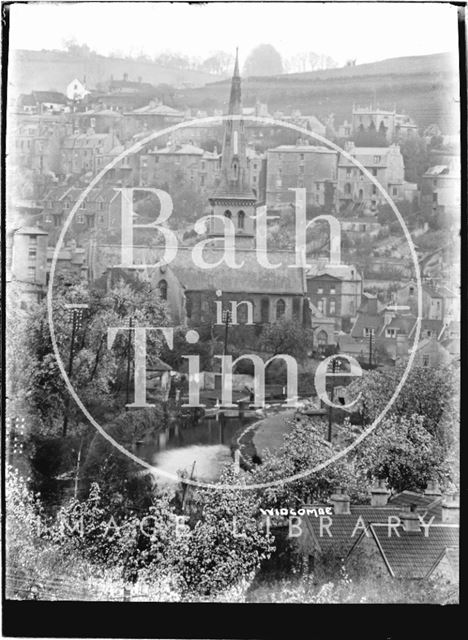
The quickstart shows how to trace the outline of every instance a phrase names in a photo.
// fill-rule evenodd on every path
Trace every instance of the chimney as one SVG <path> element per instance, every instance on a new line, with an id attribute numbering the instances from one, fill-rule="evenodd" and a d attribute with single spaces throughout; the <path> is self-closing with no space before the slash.
<path id="1" fill-rule="evenodd" d="M 350 514 L 350 496 L 344 493 L 343 488 L 339 487 L 333 495 L 331 496 L 330 501 L 332 502 L 335 514 Z"/>
<path id="2" fill-rule="evenodd" d="M 384 506 L 387 504 L 390 491 L 386 488 L 385 481 L 381 479 L 378 479 L 371 488 L 371 506 L 377 507 Z"/>
<path id="3" fill-rule="evenodd" d="M 437 479 L 433 479 L 428 481 L 427 484 L 424 494 L 426 496 L 435 499 L 442 496 L 440 495 L 442 495 L 439 484 Z"/>
<path id="4" fill-rule="evenodd" d="M 459 513 L 460 509 L 459 502 L 459 496 L 458 492 L 454 491 L 449 493 L 444 494 L 442 504 L 442 523 L 449 524 L 459 524 Z"/>
<path id="5" fill-rule="evenodd" d="M 378 306 L 377 305 L 377 297 L 375 296 L 376 297 L 369 298 L 367 302 L 367 310 L 368 314 L 373 315 L 377 315 Z"/>
<path id="6" fill-rule="evenodd" d="M 402 527 L 405 532 L 420 532 L 421 530 L 420 522 L 419 517 L 416 511 L 416 505 L 412 504 L 409 511 L 407 511 L 400 513 L 399 517 L 401 521 Z"/>

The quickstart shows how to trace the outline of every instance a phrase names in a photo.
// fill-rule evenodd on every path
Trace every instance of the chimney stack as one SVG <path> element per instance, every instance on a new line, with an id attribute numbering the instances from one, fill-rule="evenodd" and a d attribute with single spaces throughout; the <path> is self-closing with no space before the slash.
<path id="1" fill-rule="evenodd" d="M 400 513 L 399 517 L 401 521 L 404 532 L 420 532 L 421 530 L 420 522 L 419 517 L 416 511 L 416 505 L 412 504 L 409 511 L 407 511 Z"/>
<path id="2" fill-rule="evenodd" d="M 379 507 L 387 505 L 389 494 L 390 496 L 390 491 L 386 488 L 385 481 L 379 478 L 373 485 L 371 489 L 371 506 Z"/>
<path id="3" fill-rule="evenodd" d="M 442 505 L 442 523 L 449 524 L 459 524 L 459 513 L 460 509 L 459 500 L 459 495 L 457 491 L 452 491 L 452 492 L 444 494 Z"/>
<path id="4" fill-rule="evenodd" d="M 343 488 L 339 487 L 330 499 L 333 505 L 335 515 L 336 514 L 350 514 L 350 496 L 343 492 Z"/>
<path id="5" fill-rule="evenodd" d="M 441 497 L 442 494 L 440 488 L 439 483 L 437 479 L 432 479 L 427 482 L 427 485 L 425 490 L 424 493 L 425 496 L 430 497 L 435 499 L 439 497 Z"/>

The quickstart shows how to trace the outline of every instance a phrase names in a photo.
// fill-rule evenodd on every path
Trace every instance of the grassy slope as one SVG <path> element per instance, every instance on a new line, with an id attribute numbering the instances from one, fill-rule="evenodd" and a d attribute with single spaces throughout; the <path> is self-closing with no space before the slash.
<path id="1" fill-rule="evenodd" d="M 447 54 L 391 59 L 353 67 L 270 77 L 244 79 L 243 84 L 244 105 L 252 105 L 256 99 L 267 102 L 270 112 L 298 108 L 304 113 L 316 115 L 324 120 L 333 112 L 338 123 L 350 117 L 353 102 L 362 105 L 372 102 L 391 107 L 396 104 L 398 110 L 408 113 L 423 127 L 435 122 L 446 132 L 456 131 L 458 126 L 456 112 L 459 106 L 453 101 L 459 97 L 456 62 Z M 229 93 L 229 81 L 221 81 L 199 88 L 179 90 L 178 98 L 180 103 L 195 106 L 226 106 Z"/>
<path id="2" fill-rule="evenodd" d="M 112 74 L 115 80 L 122 79 L 124 73 L 128 73 L 128 79 L 134 81 L 141 77 L 144 82 L 149 82 L 153 84 L 166 83 L 176 86 L 182 86 L 186 83 L 196 86 L 204 84 L 213 80 L 213 76 L 203 72 L 166 68 L 154 63 L 141 61 L 99 56 L 93 56 L 88 58 L 74 57 L 63 51 L 34 51 L 20 50 L 11 52 L 9 68 L 9 87 L 19 93 L 26 93 L 32 90 L 55 90 L 64 92 L 68 84 L 75 78 L 83 79 L 85 75 L 88 87 L 94 88 L 97 83 L 109 80 Z"/>

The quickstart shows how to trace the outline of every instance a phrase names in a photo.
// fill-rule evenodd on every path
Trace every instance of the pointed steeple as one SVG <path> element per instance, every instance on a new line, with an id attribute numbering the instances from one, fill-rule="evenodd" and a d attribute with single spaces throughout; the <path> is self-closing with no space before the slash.
<path id="1" fill-rule="evenodd" d="M 230 97 L 228 115 L 236 115 L 241 114 L 242 107 L 241 106 L 241 80 L 239 70 L 238 52 L 238 48 L 236 48 L 236 54 L 234 70 L 231 85 L 231 90 Z"/>

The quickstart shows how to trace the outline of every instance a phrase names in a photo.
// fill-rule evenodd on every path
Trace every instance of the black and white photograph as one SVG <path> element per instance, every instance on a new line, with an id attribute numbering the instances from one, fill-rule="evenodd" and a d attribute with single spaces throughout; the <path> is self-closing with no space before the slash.
<path id="1" fill-rule="evenodd" d="M 239 605 L 240 617 L 253 605 L 293 604 L 313 618 L 316 605 L 459 605 L 461 247 L 463 192 L 463 113 L 464 6 L 441 2 L 205 2 L 4 2 L 3 66 L 4 396 L 4 601 L 131 603 L 201 603 Z"/>

